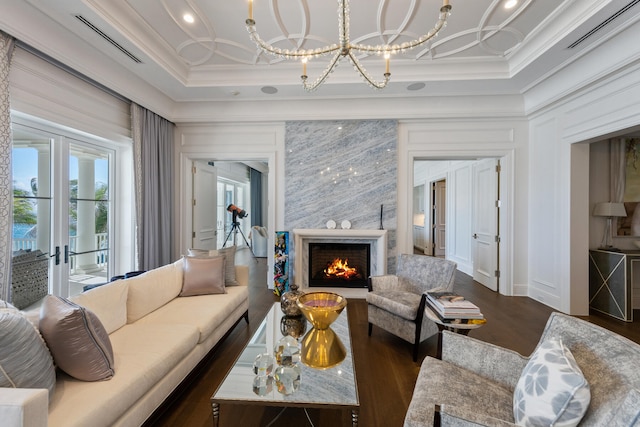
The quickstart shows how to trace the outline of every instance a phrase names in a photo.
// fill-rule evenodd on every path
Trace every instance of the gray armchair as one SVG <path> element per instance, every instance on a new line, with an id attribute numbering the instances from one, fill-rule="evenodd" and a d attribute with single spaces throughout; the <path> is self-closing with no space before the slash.
<path id="1" fill-rule="evenodd" d="M 486 426 L 497 427 L 516 426 L 514 418 L 514 391 L 526 365 L 530 359 L 514 351 L 444 330 L 442 360 L 426 357 L 422 364 L 404 422 L 404 427 L 429 427 L 436 426 L 469 427 Z M 601 327 L 571 316 L 556 312 L 551 315 L 543 332 L 537 348 L 547 341 L 558 338 L 569 349 L 590 387 L 590 403 L 578 426 L 618 426 L 639 427 L 640 421 L 640 345 Z"/>
<path id="2" fill-rule="evenodd" d="M 369 280 L 369 291 L 365 297 L 368 304 L 368 335 L 372 335 L 372 326 L 375 325 L 413 344 L 413 360 L 417 360 L 419 345 L 424 340 L 438 332 L 437 326 L 424 315 L 426 300 L 425 292 L 436 290 L 451 290 L 453 286 L 457 264 L 444 259 L 421 255 L 401 254 L 398 258 L 396 275 L 372 276 Z"/>

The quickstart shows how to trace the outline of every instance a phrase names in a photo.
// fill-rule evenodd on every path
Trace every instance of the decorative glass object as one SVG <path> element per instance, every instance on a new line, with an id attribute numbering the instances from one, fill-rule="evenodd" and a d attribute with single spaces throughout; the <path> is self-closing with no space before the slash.
<path id="1" fill-rule="evenodd" d="M 305 318 L 301 315 L 297 316 L 282 316 L 280 324 L 280 330 L 283 335 L 288 335 L 292 337 L 297 339 L 301 337 L 306 332 L 307 326 L 307 322 Z"/>
<path id="2" fill-rule="evenodd" d="M 298 389 L 300 385 L 300 380 L 301 370 L 299 366 L 295 364 L 291 365 L 277 367 L 274 373 L 274 378 L 278 392 L 285 395 L 290 395 Z"/>
<path id="3" fill-rule="evenodd" d="M 253 382 L 253 391 L 256 395 L 260 396 L 264 396 L 271 392 L 273 388 L 273 377 L 269 376 L 255 375 Z"/>
<path id="4" fill-rule="evenodd" d="M 263 353 L 257 355 L 254 361 L 253 368 L 254 374 L 265 377 L 271 375 L 273 371 L 274 363 L 274 357 L 267 353 Z"/>
<path id="5" fill-rule="evenodd" d="M 298 341 L 291 336 L 287 335 L 278 341 L 274 349 L 274 353 L 277 364 L 280 365 L 286 366 L 298 363 L 300 360 L 300 345 Z"/>
<path id="6" fill-rule="evenodd" d="M 295 284 L 290 284 L 290 291 L 284 292 L 281 296 L 281 303 L 280 307 L 284 314 L 288 316 L 299 316 L 303 314 L 297 304 L 297 301 L 300 296 L 305 294 L 299 290 L 299 286 Z"/>

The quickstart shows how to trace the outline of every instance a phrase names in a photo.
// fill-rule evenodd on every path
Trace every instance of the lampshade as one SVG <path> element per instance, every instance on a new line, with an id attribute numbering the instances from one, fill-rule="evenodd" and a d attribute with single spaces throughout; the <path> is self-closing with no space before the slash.
<path id="1" fill-rule="evenodd" d="M 612 217 L 625 217 L 627 216 L 625 208 L 623 203 L 606 202 L 602 202 L 596 204 L 593 211 L 593 216 Z"/>

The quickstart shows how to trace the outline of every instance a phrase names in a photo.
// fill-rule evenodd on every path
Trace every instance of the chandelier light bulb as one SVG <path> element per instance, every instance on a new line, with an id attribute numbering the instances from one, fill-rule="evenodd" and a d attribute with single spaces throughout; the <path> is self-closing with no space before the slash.
<path id="1" fill-rule="evenodd" d="M 350 43 L 349 26 L 350 21 L 349 12 L 349 0 L 337 0 L 338 6 L 338 23 L 339 33 L 338 37 L 339 43 L 312 50 L 298 49 L 300 50 L 281 49 L 273 46 L 261 38 L 257 32 L 255 20 L 253 18 L 253 0 L 249 0 L 249 10 L 248 17 L 245 22 L 247 30 L 258 48 L 267 53 L 283 59 L 296 60 L 301 60 L 303 65 L 303 73 L 301 78 L 304 89 L 308 91 L 314 91 L 323 83 L 334 70 L 342 57 L 348 57 L 354 68 L 363 78 L 368 85 L 376 89 L 381 89 L 387 86 L 390 79 L 390 55 L 413 49 L 425 43 L 437 35 L 441 29 L 445 27 L 451 10 L 449 0 L 443 0 L 443 4 L 440 10 L 439 18 L 434 27 L 426 34 L 414 40 L 400 44 L 375 46 Z M 356 57 L 356 53 L 367 55 L 383 55 L 385 59 L 385 72 L 383 81 L 377 81 L 369 74 Z M 309 58 L 323 56 L 330 54 L 334 54 L 327 67 L 317 79 L 311 84 L 307 83 L 306 65 Z"/>

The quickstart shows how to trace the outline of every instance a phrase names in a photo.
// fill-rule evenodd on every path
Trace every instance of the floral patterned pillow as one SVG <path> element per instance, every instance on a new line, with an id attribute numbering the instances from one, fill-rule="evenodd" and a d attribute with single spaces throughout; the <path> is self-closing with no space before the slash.
<path id="1" fill-rule="evenodd" d="M 515 423 L 521 426 L 552 426 L 563 427 L 576 426 L 585 414 L 591 398 L 589 385 L 568 348 L 564 346 L 560 339 L 551 339 L 542 343 L 536 350 L 523 370 L 515 389 L 513 401 Z"/>

